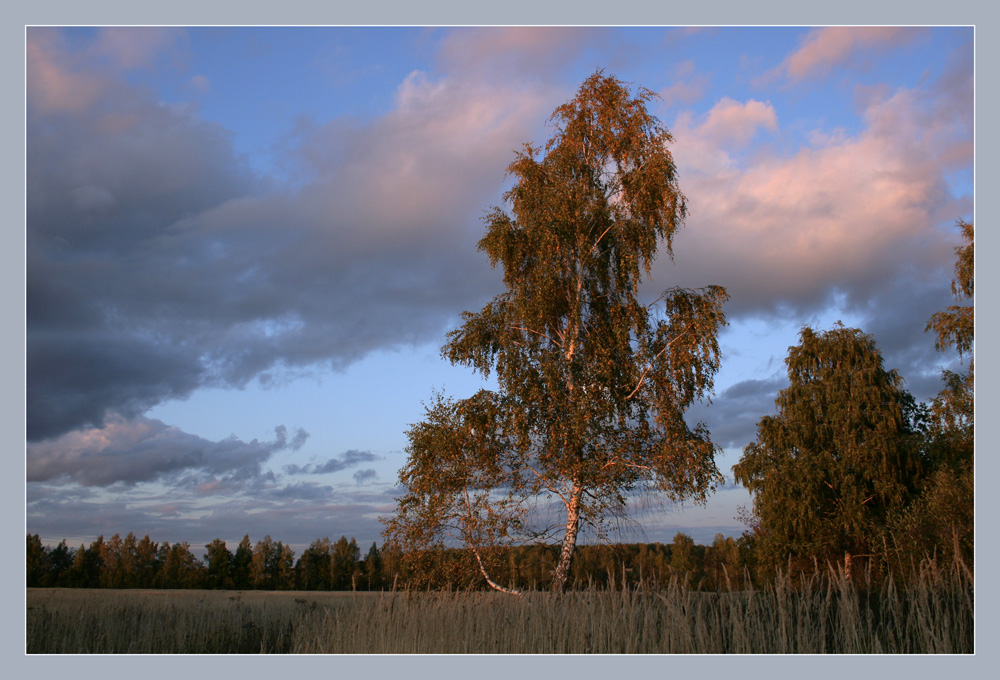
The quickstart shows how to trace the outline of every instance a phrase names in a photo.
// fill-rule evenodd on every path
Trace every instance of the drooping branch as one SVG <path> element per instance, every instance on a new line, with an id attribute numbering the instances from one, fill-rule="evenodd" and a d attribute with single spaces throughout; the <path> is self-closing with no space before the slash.
<path id="1" fill-rule="evenodd" d="M 597 240 L 593 243 L 592 249 L 596 249 L 599 244 L 611 229 L 615 227 L 615 223 L 612 223 L 607 227 Z"/>
<path id="2" fill-rule="evenodd" d="M 639 390 L 648 373 L 652 370 L 654 362 L 678 340 L 689 332 L 686 330 L 674 337 L 663 349 L 661 349 L 653 358 L 643 372 L 634 390 L 630 394 L 625 397 L 626 401 L 632 398 Z"/>
<path id="3" fill-rule="evenodd" d="M 486 570 L 477 548 L 474 544 L 469 544 L 477 561 L 481 573 L 488 584 L 497 591 L 520 597 L 521 593 L 519 590 L 505 588 L 492 580 Z"/>
<path id="4" fill-rule="evenodd" d="M 561 343 L 553 339 L 543 332 L 537 331 L 533 329 L 521 326 L 511 325 L 509 329 L 522 331 L 535 334 L 546 339 L 550 342 L 557 346 L 561 347 L 563 345 Z"/>
<path id="5" fill-rule="evenodd" d="M 491 579 L 482 560 L 475 542 L 467 539 L 466 541 L 473 552 L 478 564 L 481 573 L 488 584 L 493 588 L 506 594 L 510 594 L 520 596 L 520 592 L 502 587 Z M 473 517 L 473 512 L 470 498 L 468 492 L 468 486 L 463 490 L 469 518 Z"/>
<path id="6" fill-rule="evenodd" d="M 569 501 L 562 493 L 559 489 L 555 487 L 540 473 L 532 466 L 529 464 L 525 464 L 525 467 L 535 474 L 539 481 L 552 493 L 558 496 L 563 503 L 568 506 Z"/>

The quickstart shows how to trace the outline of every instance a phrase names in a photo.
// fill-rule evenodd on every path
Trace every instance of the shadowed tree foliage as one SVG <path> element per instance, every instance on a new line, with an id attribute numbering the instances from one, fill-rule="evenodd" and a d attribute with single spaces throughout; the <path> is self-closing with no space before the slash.
<path id="1" fill-rule="evenodd" d="M 275 589 L 332 590 L 334 546 L 339 544 L 344 566 L 338 589 L 442 589 L 490 587 L 479 575 L 474 554 L 469 548 L 440 548 L 409 556 L 405 562 L 419 569 L 398 568 L 403 558 L 394 548 L 373 543 L 363 562 L 356 561 L 356 540 L 343 538 L 335 544 L 328 538 L 316 540 L 306 549 L 295 565 L 295 582 L 282 572 L 294 556 L 290 546 L 266 538 L 257 545 L 277 554 Z M 576 549 L 568 586 L 573 589 L 602 588 L 632 588 L 642 584 L 659 587 L 685 576 L 689 587 L 703 590 L 724 589 L 742 586 L 742 566 L 747 556 L 735 540 L 718 535 L 711 546 L 695 545 L 690 537 L 680 532 L 671 544 L 583 544 Z M 92 555 L 108 554 L 134 543 L 134 569 L 129 569 L 121 580 L 105 574 L 105 588 L 236 588 L 236 582 L 223 576 L 225 563 L 236 560 L 220 538 L 206 545 L 204 565 L 191 555 L 186 544 L 153 543 L 147 536 L 138 542 L 133 538 L 95 542 L 91 549 Z M 560 551 L 557 544 L 532 544 L 490 548 L 486 553 L 497 581 L 518 589 L 549 590 Z M 28 534 L 26 552 L 26 572 L 28 587 L 70 587 L 87 586 L 75 579 L 75 559 L 88 553 L 86 547 L 71 551 L 64 541 L 49 549 L 37 534 Z M 251 557 L 254 549 L 247 536 L 240 544 Z M 941 488 L 939 495 L 952 493 L 954 489 Z M 106 569 L 116 563 L 109 559 Z M 91 587 L 102 587 L 95 581 Z"/>
<path id="2" fill-rule="evenodd" d="M 299 589 L 308 590 L 330 590 L 332 586 L 332 545 L 328 536 L 313 542 L 301 555 L 296 566 L 297 581 Z"/>
<path id="3" fill-rule="evenodd" d="M 371 547 L 365 557 L 364 562 L 364 574 L 368 590 L 375 590 L 381 588 L 383 584 L 383 560 L 379 550 L 374 540 Z"/>
<path id="4" fill-rule="evenodd" d="M 64 540 L 51 549 L 44 546 L 38 534 L 28 534 L 26 548 L 26 581 L 27 587 L 34 587 L 71 586 L 76 585 L 73 581 L 72 569 L 74 562 L 74 551 L 70 550 Z"/>
<path id="5" fill-rule="evenodd" d="M 679 532 L 674 536 L 671 548 L 670 567 L 672 572 L 684 580 L 694 581 L 698 564 L 695 554 L 695 545 L 692 538 L 683 532 Z"/>
<path id="6" fill-rule="evenodd" d="M 930 432 L 934 454 L 941 464 L 954 468 L 968 462 L 971 466 L 974 444 L 974 306 L 958 304 L 933 315 L 926 329 L 936 334 L 936 347 L 940 352 L 953 347 L 961 357 L 970 356 L 968 371 L 964 373 L 943 371 L 944 388 L 932 402 Z M 967 245 L 956 248 L 955 277 L 952 281 L 951 288 L 957 302 L 974 300 L 974 225 L 960 220 L 958 224 Z"/>
<path id="7" fill-rule="evenodd" d="M 709 586 L 719 589 L 729 589 L 742 581 L 742 571 L 740 551 L 737 542 L 731 537 L 727 537 L 720 533 L 715 535 L 713 542 L 706 550 L 704 562 L 704 568 L 709 580 Z"/>
<path id="8" fill-rule="evenodd" d="M 135 550 L 136 587 L 141 588 L 150 588 L 154 585 L 157 572 L 160 566 L 157 561 L 157 544 L 151 540 L 149 536 L 145 535 L 136 545 Z"/>
<path id="9" fill-rule="evenodd" d="M 100 587 L 100 576 L 102 565 L 101 554 L 103 550 L 104 539 L 101 535 L 87 547 L 83 545 L 76 551 L 70 573 L 66 581 L 66 585 L 73 587 L 95 588 Z"/>
<path id="10" fill-rule="evenodd" d="M 109 540 L 102 543 L 100 553 L 102 564 L 100 575 L 100 585 L 104 588 L 123 588 L 130 587 L 129 580 L 130 565 L 131 561 L 128 548 L 118 534 L 114 534 Z M 130 532 L 128 537 L 132 546 L 134 547 L 134 536 Z"/>
<path id="11" fill-rule="evenodd" d="M 931 403 L 927 430 L 926 465 L 928 472 L 915 503 L 897 517 L 893 532 L 894 544 L 900 559 L 925 553 L 949 559 L 959 554 L 968 566 L 973 563 L 974 533 L 974 345 L 974 306 L 958 304 L 932 316 L 926 330 L 935 332 L 937 350 L 955 349 L 961 357 L 970 355 L 968 372 L 942 371 L 944 388 Z M 967 245 L 956 248 L 955 276 L 950 286 L 957 302 L 972 301 L 974 296 L 974 224 L 959 220 L 958 226 Z"/>
<path id="12" fill-rule="evenodd" d="M 26 587 L 40 587 L 47 584 L 46 579 L 48 568 L 48 561 L 46 553 L 38 534 L 28 534 L 26 542 Z"/>
<path id="13" fill-rule="evenodd" d="M 725 289 L 715 286 L 700 290 L 670 289 L 646 305 L 638 300 L 639 285 L 661 244 L 672 257 L 672 237 L 685 218 L 686 207 L 668 145 L 673 138 L 646 109 L 654 93 L 641 87 L 634 96 L 623 82 L 597 72 L 584 82 L 573 100 L 556 109 L 551 119 L 555 132 L 543 149 L 525 145 L 507 169 L 516 182 L 504 197 L 511 213 L 497 206 L 486 214 L 487 232 L 478 245 L 504 273 L 505 290 L 478 313 L 464 312 L 462 326 L 451 332 L 442 353 L 450 360 L 496 376 L 500 389 L 456 402 L 439 395 L 428 408 L 426 419 L 410 428 L 409 461 L 399 477 L 406 490 L 395 516 L 387 520 L 386 536 L 411 551 L 432 546 L 448 535 L 473 548 L 481 569 L 492 546 L 553 536 L 563 544 L 553 573 L 553 588 L 564 589 L 581 525 L 600 527 L 607 515 L 623 512 L 629 492 L 641 486 L 653 487 L 676 499 L 703 500 L 721 478 L 713 460 L 717 450 L 703 424 L 690 428 L 683 417 L 691 403 L 710 395 L 719 361 L 717 335 L 724 322 Z M 563 517 L 550 533 L 533 521 L 532 508 L 544 514 L 553 503 Z"/>
<path id="14" fill-rule="evenodd" d="M 238 545 L 233 557 L 232 568 L 233 586 L 238 589 L 249 589 L 252 585 L 252 571 L 253 551 L 250 540 L 246 534 Z"/>
<path id="15" fill-rule="evenodd" d="M 354 538 L 349 539 L 345 536 L 341 536 L 333 545 L 331 549 L 331 557 L 332 579 L 333 588 L 339 590 L 354 589 L 360 575 L 358 565 L 360 558 L 360 550 Z"/>
<path id="16" fill-rule="evenodd" d="M 295 588 L 295 555 L 290 545 L 279 543 L 279 551 L 275 582 L 275 588 L 281 590 L 291 590 Z"/>
<path id="17" fill-rule="evenodd" d="M 756 440 L 747 446 L 739 463 L 733 468 L 736 479 L 753 494 L 753 509 L 750 518 L 757 561 L 774 566 L 790 556 L 829 559 L 869 553 L 881 545 L 887 518 L 909 500 L 920 471 L 917 435 L 907 417 L 913 400 L 902 388 L 902 380 L 893 369 L 886 371 L 873 337 L 855 329 L 840 326 L 818 333 L 807 327 L 800 332 L 800 344 L 790 348 L 786 361 L 790 384 L 776 398 L 777 414 L 760 419 Z"/>
<path id="18" fill-rule="evenodd" d="M 233 567 L 233 556 L 223 540 L 217 538 L 205 546 L 206 550 L 205 560 L 207 569 L 206 580 L 206 587 L 212 589 L 229 589 L 233 587 L 232 571 Z"/>
<path id="19" fill-rule="evenodd" d="M 185 541 L 171 545 L 166 541 L 160 546 L 159 559 L 161 565 L 156 577 L 156 587 L 171 589 L 176 588 L 199 588 L 203 586 L 204 580 L 204 565 L 191 553 L 189 544 Z"/>
<path id="20" fill-rule="evenodd" d="M 292 589 L 295 585 L 294 554 L 290 547 L 272 539 L 269 534 L 254 545 L 252 552 L 250 564 L 250 581 L 254 589 L 274 590 Z"/>

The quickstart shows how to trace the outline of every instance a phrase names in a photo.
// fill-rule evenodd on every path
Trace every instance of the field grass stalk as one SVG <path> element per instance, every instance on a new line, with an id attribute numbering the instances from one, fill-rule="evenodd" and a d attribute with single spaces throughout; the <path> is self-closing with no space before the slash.
<path id="1" fill-rule="evenodd" d="M 676 580 L 661 589 L 639 588 L 609 591 L 593 588 L 565 593 L 527 592 L 518 598 L 497 592 L 399 592 L 363 593 L 231 591 L 124 591 L 68 589 L 28 589 L 26 620 L 27 653 L 50 654 L 249 654 L 253 653 L 356 654 L 622 654 L 973 653 L 974 641 L 974 586 L 971 572 L 960 565 L 943 571 L 928 563 L 913 582 L 900 587 L 890 578 L 876 586 L 867 580 L 852 581 L 836 570 L 791 578 L 780 574 L 768 588 L 699 592 Z"/>

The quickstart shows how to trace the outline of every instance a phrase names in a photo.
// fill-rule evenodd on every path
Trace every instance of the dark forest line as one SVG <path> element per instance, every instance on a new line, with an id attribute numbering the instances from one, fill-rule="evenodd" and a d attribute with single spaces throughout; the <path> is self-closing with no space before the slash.
<path id="1" fill-rule="evenodd" d="M 267 536 L 253 544 L 246 535 L 233 552 L 220 538 L 206 545 L 203 559 L 196 558 L 187 542 L 158 544 L 146 536 L 138 540 L 131 532 L 125 537 L 98 538 L 88 546 L 69 548 L 64 540 L 55 547 L 43 546 L 38 534 L 27 535 L 26 587 L 95 588 L 347 591 L 430 589 L 488 590 L 472 550 L 461 548 L 443 548 L 406 554 L 390 545 L 372 544 L 363 557 L 355 538 L 318 539 L 297 557 L 291 547 Z M 664 587 L 675 581 L 698 590 L 731 590 L 772 583 L 777 569 L 788 574 L 844 569 L 836 560 L 790 559 L 779 567 L 757 555 L 750 533 L 736 539 L 718 534 L 711 545 L 696 545 L 690 536 L 679 532 L 671 542 L 581 545 L 573 561 L 569 583 L 571 589 Z M 859 556 L 851 564 L 853 578 L 881 582 L 889 573 L 902 582 L 919 573 L 920 565 L 928 559 L 951 565 L 957 558 L 965 565 L 972 566 L 971 527 L 937 526 L 938 547 L 919 553 L 902 553 L 887 546 L 884 554 Z M 494 580 L 517 590 L 549 590 L 560 546 L 535 544 L 494 549 L 480 553 Z"/>
<path id="2" fill-rule="evenodd" d="M 106 540 L 102 535 L 88 546 L 70 549 L 64 540 L 55 547 L 43 546 L 39 535 L 27 535 L 27 587 L 279 590 L 319 590 L 360 591 L 412 588 L 445 588 L 478 589 L 486 585 L 469 549 L 444 548 L 407 555 L 389 546 L 373 543 L 363 557 L 355 539 L 317 539 L 298 557 L 289 546 L 268 536 L 252 544 L 246 535 L 234 552 L 219 538 L 206 545 L 205 557 L 197 559 L 188 543 L 156 543 L 146 536 L 139 540 L 131 533 L 123 538 L 117 534 Z M 574 560 L 571 579 L 574 586 L 618 587 L 622 584 L 663 583 L 677 577 L 704 587 L 724 587 L 727 578 L 741 584 L 747 563 L 736 540 L 718 535 L 711 546 L 696 545 L 691 537 L 678 532 L 672 544 L 653 543 L 582 545 Z M 494 550 L 485 555 L 493 572 L 507 584 L 520 589 L 547 589 L 550 584 L 552 567 L 558 556 L 559 545 L 529 545 Z"/>

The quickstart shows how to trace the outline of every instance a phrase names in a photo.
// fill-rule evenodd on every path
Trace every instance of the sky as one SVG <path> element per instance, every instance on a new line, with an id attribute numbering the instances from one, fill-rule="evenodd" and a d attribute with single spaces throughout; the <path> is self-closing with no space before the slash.
<path id="1" fill-rule="evenodd" d="M 915 397 L 926 401 L 940 390 L 940 370 L 959 366 L 924 330 L 930 315 L 954 302 L 950 290 L 960 219 L 973 220 L 973 28 L 421 28 L 28 28 L 26 34 L 26 528 L 51 545 L 63 539 L 72 547 L 119 532 L 193 545 L 270 535 L 300 551 L 316 538 L 355 537 L 363 549 L 381 538 L 378 517 L 392 514 L 409 428 L 437 389 L 460 399 L 485 385 L 481 376 L 440 358 L 440 348 L 463 311 L 476 311 L 503 289 L 500 274 L 477 249 L 487 209 L 501 204 L 513 151 L 551 136 L 548 118 L 596 68 L 659 94 L 650 109 L 667 127 L 690 217 L 673 241 L 673 261 L 662 251 L 639 295 L 652 302 L 665 288 L 725 285 L 730 295 L 714 399 L 689 413 L 689 422 L 704 421 L 723 450 L 717 464 L 728 480 L 703 507 L 642 498 L 619 540 L 669 541 L 680 530 L 707 544 L 716 533 L 737 536 L 745 529 L 735 515 L 751 500 L 729 471 L 785 383 L 784 357 L 804 325 L 826 330 L 839 320 L 870 333 Z"/>

